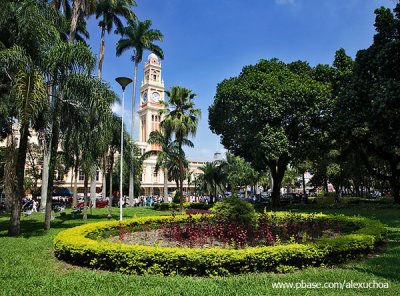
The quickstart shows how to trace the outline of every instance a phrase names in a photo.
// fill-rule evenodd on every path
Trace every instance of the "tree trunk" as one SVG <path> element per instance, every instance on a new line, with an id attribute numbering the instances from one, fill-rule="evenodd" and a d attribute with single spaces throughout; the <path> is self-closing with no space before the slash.
<path id="1" fill-rule="evenodd" d="M 51 156 L 49 166 L 49 178 L 47 195 L 46 210 L 45 215 L 44 230 L 49 230 L 51 226 L 52 198 L 54 179 L 56 163 L 57 163 L 57 152 L 59 139 L 60 127 L 60 115 L 59 117 L 61 105 L 58 99 L 55 104 L 52 121 L 52 125 L 51 150 Z M 60 95 L 63 97 L 62 91 L 60 91 Z"/>
<path id="2" fill-rule="evenodd" d="M 84 203 L 83 220 L 87 221 L 87 209 L 88 195 L 87 197 L 88 189 L 88 181 L 89 177 L 87 173 L 85 173 L 84 180 Z"/>
<path id="3" fill-rule="evenodd" d="M 113 172 L 114 156 L 114 152 L 113 154 L 110 150 L 110 162 L 109 179 L 109 199 L 108 212 L 108 216 L 111 217 L 112 217 L 112 204 L 113 196 L 112 192 L 113 186 Z"/>
<path id="4" fill-rule="evenodd" d="M 164 196 L 163 201 L 166 202 L 168 201 L 168 168 L 164 168 Z"/>
<path id="5" fill-rule="evenodd" d="M 47 144 L 45 139 L 43 157 L 42 178 L 41 195 L 40 210 L 44 212 L 46 207 L 47 195 L 48 190 L 49 172 L 49 166 L 51 154 L 51 141 L 46 141 L 48 142 Z"/>
<path id="6" fill-rule="evenodd" d="M 102 199 L 105 200 L 106 198 L 106 182 L 107 164 L 107 153 L 105 152 L 103 156 L 103 161 L 102 184 Z"/>
<path id="7" fill-rule="evenodd" d="M 277 207 L 280 206 L 280 191 L 282 182 L 286 168 L 288 162 L 280 158 L 279 160 L 274 160 L 270 161 L 270 163 L 269 167 L 271 172 L 271 176 L 273 181 L 272 193 L 271 198 L 272 196 L 272 203 L 273 207 Z"/>
<path id="8" fill-rule="evenodd" d="M 100 81 L 102 78 L 102 68 L 104 60 L 105 44 L 105 26 L 104 24 L 101 28 L 101 33 L 100 50 L 98 68 L 98 77 Z"/>
<path id="9" fill-rule="evenodd" d="M 303 193 L 304 201 L 306 204 L 307 200 L 306 186 L 305 177 L 305 172 L 302 173 L 302 177 Z"/>
<path id="10" fill-rule="evenodd" d="M 49 174 L 49 170 L 51 155 L 52 148 L 51 146 L 52 142 L 51 137 L 52 136 L 53 120 L 52 113 L 45 113 L 50 115 L 50 119 L 47 126 L 49 130 L 44 133 L 44 146 L 43 159 L 42 176 L 41 197 L 40 210 L 45 212 L 47 199 L 48 190 Z M 55 93 L 55 88 L 51 79 L 48 85 L 48 100 L 50 108 L 54 113 L 54 101 L 53 97 Z"/>
<path id="11" fill-rule="evenodd" d="M 80 14 L 81 1 L 83 0 L 75 0 L 73 6 L 73 12 L 70 27 L 70 31 L 68 41 L 69 44 L 71 44 L 74 42 L 77 28 L 79 16 Z"/>
<path id="12" fill-rule="evenodd" d="M 11 212 L 11 205 L 13 201 L 16 190 L 16 175 L 15 177 L 16 170 L 15 170 L 17 159 L 16 149 L 14 141 L 14 137 L 12 133 L 11 135 L 7 137 L 7 142 L 5 158 L 4 171 L 4 185 L 5 203 L 7 212 Z"/>
<path id="13" fill-rule="evenodd" d="M 182 153 L 182 143 L 180 140 L 179 145 L 179 168 L 180 172 L 179 177 L 179 183 L 180 189 L 179 187 L 180 201 L 180 212 L 182 213 L 184 209 L 183 206 L 183 173 L 184 175 L 183 166 L 183 157 L 181 151 Z"/>
<path id="14" fill-rule="evenodd" d="M 90 199 L 91 203 L 90 212 L 92 215 L 92 208 L 96 208 L 96 168 L 94 167 L 93 166 L 91 175 L 90 192 Z"/>
<path id="15" fill-rule="evenodd" d="M 136 98 L 137 76 L 138 65 L 139 61 L 135 59 L 134 71 L 133 84 L 132 106 L 131 123 L 131 137 L 132 143 L 133 145 L 134 144 L 134 122 L 135 118 L 134 117 Z M 129 205 L 132 206 L 134 205 L 134 174 L 134 166 L 133 162 L 134 158 L 134 150 L 132 145 L 131 155 L 131 161 L 129 166 L 130 170 L 129 183 Z"/>
<path id="16" fill-rule="evenodd" d="M 76 157 L 74 170 L 75 170 L 74 188 L 73 189 L 73 202 L 72 207 L 75 208 L 76 208 L 77 204 L 77 184 L 79 176 L 79 161 L 78 157 Z"/>
<path id="17" fill-rule="evenodd" d="M 18 151 L 17 153 L 16 172 L 15 174 L 17 183 L 16 186 L 16 191 L 13 196 L 13 200 L 11 204 L 11 215 L 9 223 L 8 235 L 12 236 L 16 236 L 20 234 L 20 226 L 21 204 L 21 200 L 24 196 L 24 185 L 25 169 L 26 155 L 28 143 L 29 131 L 29 124 L 25 123 L 20 130 L 20 137 Z"/>

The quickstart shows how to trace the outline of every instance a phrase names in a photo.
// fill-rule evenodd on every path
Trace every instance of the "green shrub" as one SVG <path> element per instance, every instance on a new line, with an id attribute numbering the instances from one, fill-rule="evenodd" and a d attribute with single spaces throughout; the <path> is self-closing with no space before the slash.
<path id="1" fill-rule="evenodd" d="M 264 271 L 284 272 L 311 266 L 318 266 L 322 264 L 335 264 L 371 251 L 386 238 L 386 229 L 380 221 L 357 217 L 335 216 L 319 214 L 303 214 L 298 219 L 327 219 L 334 223 L 338 221 L 356 224 L 359 228 L 352 233 L 329 239 L 323 238 L 308 244 L 293 244 L 263 247 L 250 247 L 240 250 L 216 248 L 165 248 L 158 246 L 153 247 L 138 245 L 128 245 L 106 241 L 101 238 L 117 234 L 120 229 L 135 231 L 148 227 L 156 228 L 173 218 L 167 216 L 135 218 L 131 220 L 93 223 L 80 226 L 60 232 L 54 239 L 54 251 L 57 258 L 62 259 L 70 263 L 97 269 L 101 269 L 132 274 L 157 274 L 170 275 L 174 274 L 197 275 L 206 275 L 210 276 L 236 274 L 247 272 Z M 292 218 L 294 214 L 283 213 L 270 213 L 277 222 Z M 189 216 L 179 215 L 174 218 L 176 222 L 185 222 Z M 191 219 L 200 220 L 202 215 L 196 215 Z"/>
<path id="2" fill-rule="evenodd" d="M 213 213 L 215 218 L 225 221 L 231 221 L 245 226 L 250 229 L 254 229 L 256 225 L 257 221 L 257 215 L 253 205 L 234 196 L 227 198 L 220 202 L 217 202 L 214 206 L 210 211 Z"/>

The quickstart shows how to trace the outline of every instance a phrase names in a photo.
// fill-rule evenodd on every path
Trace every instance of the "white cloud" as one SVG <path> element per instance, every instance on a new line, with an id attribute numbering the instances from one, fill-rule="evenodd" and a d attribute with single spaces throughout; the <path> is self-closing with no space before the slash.
<path id="1" fill-rule="evenodd" d="M 278 5 L 294 5 L 296 1 L 297 0 L 275 0 L 275 3 Z"/>
<path id="2" fill-rule="evenodd" d="M 132 122 L 131 115 L 131 109 L 126 108 L 126 106 L 124 106 L 124 123 L 125 129 L 130 135 L 131 131 L 131 123 Z M 118 116 L 120 117 L 122 113 L 122 108 L 121 104 L 115 103 L 112 106 L 112 112 L 113 112 Z M 137 129 L 138 125 L 138 116 L 139 115 L 135 114 L 135 130 Z M 138 131 L 135 131 L 135 137 L 137 132 Z"/>
<path id="3" fill-rule="evenodd" d="M 122 106 L 118 103 L 114 103 L 112 106 L 112 112 L 120 116 L 121 114 Z"/>

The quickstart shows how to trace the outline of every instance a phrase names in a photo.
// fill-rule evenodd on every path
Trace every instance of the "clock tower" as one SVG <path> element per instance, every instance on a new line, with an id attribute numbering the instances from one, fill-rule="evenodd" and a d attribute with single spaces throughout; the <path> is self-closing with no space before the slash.
<path id="1" fill-rule="evenodd" d="M 141 85 L 140 92 L 140 105 L 138 113 L 139 117 L 139 143 L 138 143 L 142 153 L 146 151 L 157 149 L 156 145 L 151 145 L 147 143 L 150 133 L 156 130 L 160 130 L 161 117 L 159 113 L 160 110 L 165 108 L 162 102 L 164 101 L 164 82 L 161 76 L 161 64 L 157 56 L 153 53 L 148 56 L 148 59 L 144 66 L 144 80 Z"/>
<path id="2" fill-rule="evenodd" d="M 167 107 L 164 104 L 165 99 L 164 82 L 161 75 L 162 71 L 161 64 L 158 57 L 153 53 L 148 56 L 148 58 L 144 65 L 144 79 L 140 88 L 140 99 L 138 115 L 139 123 L 138 122 L 139 131 L 138 144 L 141 154 L 143 154 L 148 151 L 161 149 L 160 145 L 148 144 L 149 136 L 151 132 L 160 130 L 160 124 L 164 117 L 159 112 Z M 141 195 L 164 196 L 164 202 L 168 201 L 164 195 L 165 186 L 171 192 L 176 189 L 176 185 L 174 181 L 169 181 L 164 177 L 166 172 L 164 169 L 156 170 L 156 155 L 143 160 L 142 173 L 140 178 L 141 184 Z M 196 176 L 201 173 L 200 167 L 205 163 L 202 162 L 189 162 L 189 168 Z M 184 184 L 188 188 L 194 188 L 194 184 Z"/>

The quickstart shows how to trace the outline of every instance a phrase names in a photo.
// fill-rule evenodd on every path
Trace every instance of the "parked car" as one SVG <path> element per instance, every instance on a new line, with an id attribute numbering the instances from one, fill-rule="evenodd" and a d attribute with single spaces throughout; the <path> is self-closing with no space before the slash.
<path id="1" fill-rule="evenodd" d="M 297 193 L 286 193 L 281 195 L 280 200 L 281 204 L 297 203 L 301 203 L 303 200 L 302 195 L 301 195 Z"/>
<path id="2" fill-rule="evenodd" d="M 108 201 L 106 200 L 100 199 L 96 199 L 96 208 L 104 208 L 108 206 Z M 80 201 L 82 202 L 77 203 L 77 208 L 79 209 L 84 207 L 84 201 Z M 89 201 L 87 201 L 88 205 L 89 207 Z"/>

